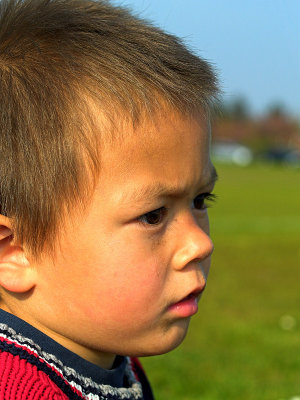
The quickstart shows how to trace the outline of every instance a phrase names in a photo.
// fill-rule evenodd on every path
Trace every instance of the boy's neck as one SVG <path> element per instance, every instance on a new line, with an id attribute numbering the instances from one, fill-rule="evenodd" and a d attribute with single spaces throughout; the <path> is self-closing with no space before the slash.
<path id="1" fill-rule="evenodd" d="M 90 349 L 78 343 L 74 342 L 69 339 L 64 337 L 57 333 L 40 326 L 37 322 L 33 321 L 24 314 L 20 315 L 9 307 L 2 301 L 0 301 L 0 308 L 5 311 L 23 320 L 45 334 L 58 343 L 79 356 L 88 361 L 100 367 L 108 370 L 112 369 L 114 362 L 116 358 L 116 355 L 111 353 L 101 352 L 97 350 Z"/>

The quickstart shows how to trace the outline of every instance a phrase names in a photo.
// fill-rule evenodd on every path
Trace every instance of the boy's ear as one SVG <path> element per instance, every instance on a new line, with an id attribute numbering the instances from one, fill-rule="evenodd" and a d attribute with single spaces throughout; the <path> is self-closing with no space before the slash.
<path id="1" fill-rule="evenodd" d="M 16 293 L 24 293 L 32 289 L 35 285 L 35 270 L 31 267 L 22 247 L 17 243 L 15 241 L 12 225 L 9 218 L 0 215 L 0 286 L 1 286 L 8 291 Z"/>

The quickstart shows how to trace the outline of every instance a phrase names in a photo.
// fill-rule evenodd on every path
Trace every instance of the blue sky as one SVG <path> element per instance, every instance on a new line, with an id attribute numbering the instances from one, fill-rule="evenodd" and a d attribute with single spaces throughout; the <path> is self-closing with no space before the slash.
<path id="1" fill-rule="evenodd" d="M 243 97 L 247 100 L 251 110 L 255 113 L 261 113 L 273 104 L 282 104 L 287 110 L 300 119 L 300 0 L 160 0 L 113 0 L 115 4 L 128 6 L 135 12 L 169 32 L 173 33 L 183 38 L 192 48 L 198 54 L 215 64 L 219 73 L 221 83 L 226 99 L 231 100 L 239 96 Z"/>

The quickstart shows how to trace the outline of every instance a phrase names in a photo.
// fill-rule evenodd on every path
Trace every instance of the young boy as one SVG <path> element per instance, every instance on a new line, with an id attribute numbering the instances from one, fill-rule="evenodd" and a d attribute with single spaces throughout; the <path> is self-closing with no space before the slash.
<path id="1" fill-rule="evenodd" d="M 0 168 L 0 399 L 152 399 L 151 389 L 136 357 L 166 353 L 180 344 L 185 337 L 191 316 L 197 312 L 197 303 L 205 287 L 213 246 L 209 236 L 207 202 L 211 200 L 216 174 L 209 157 L 209 111 L 217 93 L 216 78 L 209 65 L 194 55 L 176 38 L 133 16 L 123 8 L 114 7 L 108 3 L 85 0 L 3 0 L 0 4 L 0 121 L 1 125 Z"/>

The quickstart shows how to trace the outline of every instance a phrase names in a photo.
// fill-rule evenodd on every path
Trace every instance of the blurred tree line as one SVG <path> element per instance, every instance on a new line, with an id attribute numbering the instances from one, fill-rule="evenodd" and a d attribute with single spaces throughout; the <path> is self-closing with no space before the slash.
<path id="1" fill-rule="evenodd" d="M 279 104 L 275 104 L 268 109 L 262 116 L 253 116 L 247 103 L 244 98 L 238 98 L 230 103 L 221 102 L 216 109 L 216 116 L 213 125 L 213 142 L 233 141 L 247 146 L 256 152 L 262 151 L 272 148 L 281 148 L 297 149 L 300 151 L 300 123 L 286 111 L 283 106 Z"/>

